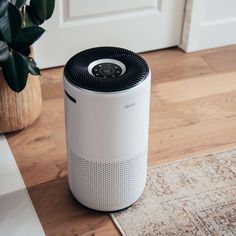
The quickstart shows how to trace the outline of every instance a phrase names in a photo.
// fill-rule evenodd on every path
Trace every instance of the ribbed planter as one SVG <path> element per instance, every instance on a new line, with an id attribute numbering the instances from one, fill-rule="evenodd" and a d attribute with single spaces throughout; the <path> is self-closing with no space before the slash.
<path id="1" fill-rule="evenodd" d="M 23 91 L 16 93 L 11 90 L 6 83 L 4 79 L 4 75 L 0 69 L 0 133 L 5 133 L 20 130 L 32 124 L 40 115 L 42 107 L 42 99 L 41 88 L 39 78 L 39 76 L 33 76 L 29 73 L 27 84 Z"/>

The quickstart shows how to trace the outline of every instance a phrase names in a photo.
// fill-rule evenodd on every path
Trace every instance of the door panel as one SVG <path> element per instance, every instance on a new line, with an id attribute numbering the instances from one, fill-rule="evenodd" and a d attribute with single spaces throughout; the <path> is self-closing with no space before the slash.
<path id="1" fill-rule="evenodd" d="M 55 10 L 52 18 L 42 26 L 48 30 L 39 41 L 35 44 L 35 56 L 39 66 L 43 68 L 61 65 L 64 65 L 69 58 L 76 53 L 87 48 L 101 46 L 115 46 L 124 47 L 137 52 L 140 52 L 168 47 L 178 45 L 180 41 L 185 3 L 185 0 L 125 0 L 127 1 L 103 0 L 98 1 L 96 0 L 57 0 Z"/>
<path id="2" fill-rule="evenodd" d="M 146 8 L 157 8 L 157 2 L 161 3 L 162 0 L 144 0 L 128 1 L 124 1 L 121 5 L 121 2 L 116 0 L 100 0 L 98 5 L 97 0 L 83 1 L 77 1 L 69 0 L 69 3 L 70 4 L 67 4 L 68 1 L 64 1 L 64 7 L 69 5 L 69 16 L 70 17 L 86 16 L 88 17 L 92 15 L 94 16 L 98 15 L 105 16 L 102 14 L 117 14 L 121 13 L 124 11 L 131 11 L 131 14 L 134 10 L 142 10 Z"/>

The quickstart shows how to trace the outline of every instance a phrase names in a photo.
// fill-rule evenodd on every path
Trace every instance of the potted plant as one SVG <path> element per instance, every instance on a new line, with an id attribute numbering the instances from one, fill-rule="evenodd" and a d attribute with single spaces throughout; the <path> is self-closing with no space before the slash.
<path id="1" fill-rule="evenodd" d="M 0 133 L 4 132 L 8 132 L 21 129 L 33 123 L 39 116 L 41 112 L 42 101 L 40 84 L 39 79 L 40 71 L 33 58 L 33 54 L 31 45 L 42 36 L 45 30 L 39 26 L 41 24 L 46 20 L 50 18 L 54 10 L 55 0 L 1 0 L 0 7 Z"/>

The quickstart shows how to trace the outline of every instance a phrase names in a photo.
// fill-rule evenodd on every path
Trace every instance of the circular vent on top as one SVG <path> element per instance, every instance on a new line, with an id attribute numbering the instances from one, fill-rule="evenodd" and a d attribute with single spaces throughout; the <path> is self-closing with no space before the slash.
<path id="1" fill-rule="evenodd" d="M 67 63 L 64 70 L 64 74 L 66 79 L 72 84 L 77 87 L 83 88 L 89 90 L 103 92 L 111 92 L 120 91 L 124 90 L 129 89 L 139 84 L 147 78 L 149 71 L 148 66 L 144 59 L 135 53 L 126 49 L 114 47 L 98 47 L 83 51 L 77 54 L 70 59 Z"/>

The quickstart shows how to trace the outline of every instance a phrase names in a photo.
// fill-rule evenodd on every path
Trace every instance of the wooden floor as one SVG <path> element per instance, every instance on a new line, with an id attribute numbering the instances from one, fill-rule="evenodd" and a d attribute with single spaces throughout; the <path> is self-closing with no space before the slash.
<path id="1" fill-rule="evenodd" d="M 227 47 L 186 54 L 179 49 L 175 48 L 141 54 L 151 66 L 152 76 L 151 115 L 150 126 L 149 153 L 149 165 L 171 161 L 200 153 L 206 153 L 236 146 L 236 45 Z M 29 192 L 46 234 L 50 236 L 55 235 L 82 235 L 105 236 L 120 235 L 107 214 L 94 212 L 83 207 L 74 200 L 69 190 L 67 182 L 67 172 L 64 121 L 64 110 L 62 80 L 62 74 L 63 68 L 55 68 L 42 71 L 43 110 L 40 118 L 34 125 L 22 131 L 7 135 L 7 137 Z"/>

